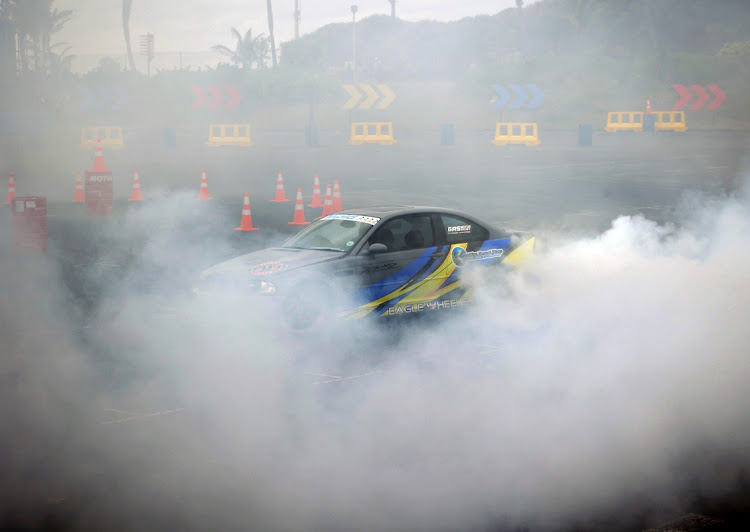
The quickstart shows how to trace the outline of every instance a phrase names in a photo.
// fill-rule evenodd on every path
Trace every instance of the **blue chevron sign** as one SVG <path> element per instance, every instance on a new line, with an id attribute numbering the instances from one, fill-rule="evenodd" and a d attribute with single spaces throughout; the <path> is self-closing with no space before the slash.
<path id="1" fill-rule="evenodd" d="M 492 105 L 493 109 L 503 110 L 507 104 L 510 110 L 524 109 L 531 110 L 538 108 L 546 97 L 536 84 L 527 84 L 523 86 L 516 84 L 507 84 L 508 90 L 503 85 L 491 85 L 492 89 L 498 94 L 492 101 Z"/>
<path id="2" fill-rule="evenodd" d="M 495 109 L 502 110 L 510 99 L 511 97 L 507 90 L 503 86 L 499 85 L 492 85 L 493 90 L 497 93 L 497 96 L 492 99 L 493 103 L 492 107 Z"/>
<path id="3" fill-rule="evenodd" d="M 526 86 L 527 90 L 532 93 L 532 100 L 526 105 L 527 109 L 536 109 L 542 102 L 545 98 L 544 93 L 540 90 L 536 84 L 527 84 Z"/>
<path id="4" fill-rule="evenodd" d="M 515 84 L 508 84 L 509 87 L 515 96 L 514 100 L 513 100 L 508 108 L 511 109 L 520 109 L 527 97 L 523 90 L 519 85 Z"/>

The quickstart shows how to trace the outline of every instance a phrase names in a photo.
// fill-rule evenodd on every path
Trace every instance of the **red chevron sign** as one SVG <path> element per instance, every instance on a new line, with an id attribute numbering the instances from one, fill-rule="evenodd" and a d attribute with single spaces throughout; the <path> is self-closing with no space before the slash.
<path id="1" fill-rule="evenodd" d="M 711 84 L 707 86 L 710 91 L 715 95 L 715 99 L 712 103 L 708 105 L 707 110 L 714 110 L 718 108 L 726 99 L 726 95 L 719 86 L 714 84 Z"/>
<path id="2" fill-rule="evenodd" d="M 707 102 L 711 99 L 711 95 L 705 90 L 703 86 L 695 84 L 691 84 L 689 89 L 692 89 L 697 97 L 689 108 L 691 110 L 697 110 L 702 109 Z M 713 100 L 706 108 L 706 110 L 717 110 L 726 99 L 726 95 L 718 85 L 714 84 L 710 84 L 705 87 L 710 91 L 713 96 Z M 681 110 L 685 108 L 689 102 L 693 99 L 693 95 L 685 85 L 673 85 L 673 87 L 680 96 L 680 98 L 674 106 L 672 110 Z"/>
<path id="3" fill-rule="evenodd" d="M 195 98 L 191 107 L 192 110 L 198 110 L 202 109 L 215 110 L 223 106 L 223 109 L 229 110 L 235 107 L 242 98 L 242 95 L 238 92 L 234 86 L 224 86 L 223 89 L 214 85 L 205 87 L 195 86 L 191 86 L 190 89 L 194 94 Z M 228 93 L 228 100 L 225 96 L 224 92 Z"/>

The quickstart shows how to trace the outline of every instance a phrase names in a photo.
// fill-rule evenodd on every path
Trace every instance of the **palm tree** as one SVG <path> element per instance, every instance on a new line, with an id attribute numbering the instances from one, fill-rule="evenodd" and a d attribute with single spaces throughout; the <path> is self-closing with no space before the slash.
<path id="1" fill-rule="evenodd" d="M 67 53 L 73 48 L 67 43 L 57 43 L 51 47 L 47 57 L 45 68 L 48 75 L 57 78 L 63 77 L 63 75 L 71 72 L 73 56 Z M 62 47 L 62 50 L 57 54 L 53 49 Z"/>
<path id="2" fill-rule="evenodd" d="M 231 32 L 236 41 L 236 48 L 233 50 L 223 45 L 215 45 L 211 49 L 229 58 L 233 64 L 244 70 L 251 70 L 255 64 L 260 69 L 264 69 L 266 65 L 266 61 L 268 57 L 270 44 L 268 39 L 261 34 L 253 37 L 251 28 L 243 36 L 236 28 L 232 27 Z"/>
<path id="3" fill-rule="evenodd" d="M 44 55 L 45 68 L 48 67 L 53 55 L 51 41 L 51 36 L 60 30 L 68 20 L 72 17 L 73 13 L 70 9 L 61 11 L 55 9 L 50 12 L 49 16 L 43 19 L 41 26 L 41 34 L 42 48 Z M 62 55 L 69 51 L 69 46 Z"/>
<path id="4" fill-rule="evenodd" d="M 16 37 L 18 58 L 18 67 L 20 72 L 24 73 L 31 70 L 30 66 L 36 46 L 34 38 L 37 33 L 35 26 L 37 26 L 39 18 L 43 16 L 42 3 L 38 0 L 30 0 L 25 2 L 19 2 L 15 1 L 10 4 L 10 17 L 13 22 L 14 29 Z"/>
<path id="5" fill-rule="evenodd" d="M 275 45 L 274 32 L 273 22 L 272 5 L 272 0 L 267 0 L 267 14 L 269 29 L 269 33 L 270 45 L 272 57 L 272 66 L 275 68 L 277 65 L 277 61 Z"/>
<path id="6" fill-rule="evenodd" d="M 53 0 L 25 0 L 9 2 L 9 13 L 17 39 L 19 68 L 22 73 L 32 70 L 41 71 L 50 53 L 50 43 L 52 34 L 60 30 L 63 26 L 72 16 L 72 11 L 52 9 Z"/>
<path id="7" fill-rule="evenodd" d="M 0 76 L 8 76 L 16 74 L 16 51 L 15 32 L 11 18 L 11 0 L 0 0 Z"/>
<path id="8" fill-rule="evenodd" d="M 132 72 L 136 72 L 135 65 L 131 45 L 129 25 L 129 21 L 133 0 L 122 0 L 122 20 L 124 36 L 127 52 L 129 66 Z"/>

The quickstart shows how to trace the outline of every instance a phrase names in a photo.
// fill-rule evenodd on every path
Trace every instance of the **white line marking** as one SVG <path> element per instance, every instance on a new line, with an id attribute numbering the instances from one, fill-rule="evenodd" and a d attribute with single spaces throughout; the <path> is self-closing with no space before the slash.
<path id="1" fill-rule="evenodd" d="M 108 408 L 104 408 L 104 412 L 113 412 L 119 414 L 124 414 L 128 416 L 117 420 L 111 421 L 100 422 L 100 424 L 117 424 L 131 421 L 146 418 L 169 415 L 181 412 L 185 408 L 181 408 L 151 413 L 134 413 L 122 410 Z"/>
<path id="2" fill-rule="evenodd" d="M 312 384 L 326 384 L 330 383 L 341 382 L 347 380 L 355 379 L 380 374 L 385 372 L 381 370 L 371 372 L 357 375 L 344 377 L 342 376 L 329 375 L 317 373 L 307 372 L 305 374 L 313 376 L 322 377 L 326 377 L 329 379 L 325 380 L 316 381 Z"/>
<path id="3" fill-rule="evenodd" d="M 486 348 L 478 353 L 482 355 L 492 353 L 505 351 L 507 348 L 507 346 L 494 346 L 479 344 L 475 344 L 476 346 L 482 348 Z"/>

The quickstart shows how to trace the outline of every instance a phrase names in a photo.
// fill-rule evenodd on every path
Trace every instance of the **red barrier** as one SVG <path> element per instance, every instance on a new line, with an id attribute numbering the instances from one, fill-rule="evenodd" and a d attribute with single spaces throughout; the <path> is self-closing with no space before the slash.
<path id="1" fill-rule="evenodd" d="M 16 197 L 12 203 L 12 216 L 14 235 L 13 241 L 15 250 L 23 252 L 47 252 L 47 210 L 45 197 Z"/>
<path id="2" fill-rule="evenodd" d="M 113 208 L 113 180 L 111 171 L 86 171 L 84 176 L 85 186 L 85 199 L 86 213 L 90 215 L 108 215 L 112 214 Z"/>

